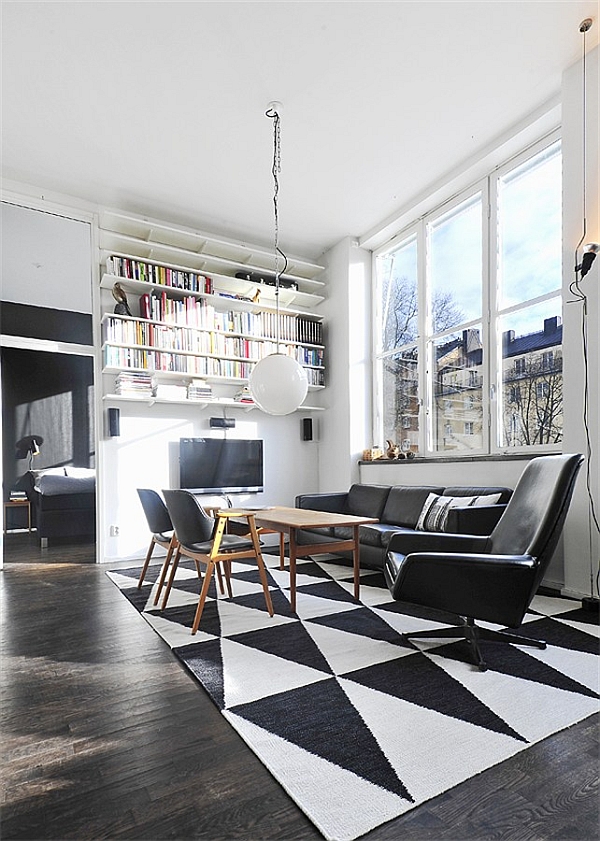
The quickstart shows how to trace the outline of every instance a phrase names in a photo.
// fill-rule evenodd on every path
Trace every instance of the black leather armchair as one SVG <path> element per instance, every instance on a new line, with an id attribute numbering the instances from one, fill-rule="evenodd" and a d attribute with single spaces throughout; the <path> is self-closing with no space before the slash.
<path id="1" fill-rule="evenodd" d="M 529 462 L 522 474 L 504 513 L 489 537 L 426 532 L 396 533 L 390 541 L 384 571 L 386 581 L 394 599 L 456 614 L 463 620 L 460 626 L 407 634 L 411 638 L 466 638 L 476 665 L 483 671 L 486 665 L 479 647 L 479 640 L 521 644 L 544 648 L 546 643 L 507 632 L 490 630 L 476 625 L 475 619 L 515 628 L 520 625 L 550 561 L 562 530 L 583 456 L 574 454 L 538 457 Z"/>

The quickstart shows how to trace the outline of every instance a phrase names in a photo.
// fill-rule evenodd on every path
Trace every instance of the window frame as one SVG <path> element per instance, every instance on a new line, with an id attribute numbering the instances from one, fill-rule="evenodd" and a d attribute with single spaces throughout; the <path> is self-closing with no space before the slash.
<path id="1" fill-rule="evenodd" d="M 503 386 L 501 318 L 512 313 L 556 298 L 560 299 L 561 316 L 565 306 L 562 286 L 544 294 L 505 308 L 499 306 L 498 246 L 499 242 L 498 215 L 498 186 L 502 177 L 554 145 L 562 152 L 560 129 L 555 129 L 489 170 L 487 174 L 426 211 L 400 229 L 384 244 L 372 251 L 372 270 L 375 305 L 373 309 L 372 336 L 373 370 L 373 425 L 374 441 L 384 436 L 383 361 L 409 347 L 416 347 L 418 355 L 418 387 L 419 391 L 418 438 L 419 455 L 429 459 L 442 458 L 460 459 L 472 456 L 529 454 L 561 451 L 563 442 L 505 447 L 500 436 L 502 418 L 498 392 Z M 430 262 L 428 226 L 477 194 L 481 192 L 482 256 L 482 313 L 480 319 L 467 321 L 439 333 L 428 333 L 428 326 L 431 322 L 430 280 L 429 271 Z M 436 450 L 434 438 L 433 371 L 435 342 L 470 327 L 481 325 L 483 352 L 481 371 L 482 381 L 482 446 L 476 450 Z M 414 240 L 417 248 L 418 335 L 416 341 L 384 352 L 378 347 L 382 308 L 377 269 L 378 260 Z"/>

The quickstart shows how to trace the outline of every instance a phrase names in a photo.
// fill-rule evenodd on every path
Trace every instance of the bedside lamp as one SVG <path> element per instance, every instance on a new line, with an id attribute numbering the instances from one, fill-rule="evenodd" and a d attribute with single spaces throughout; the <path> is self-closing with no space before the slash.
<path id="1" fill-rule="evenodd" d="M 42 436 L 36 435 L 26 436 L 17 441 L 15 447 L 16 449 L 15 456 L 17 460 L 24 459 L 29 457 L 28 470 L 32 470 L 33 457 L 40 454 L 40 447 L 43 443 L 44 440 Z"/>

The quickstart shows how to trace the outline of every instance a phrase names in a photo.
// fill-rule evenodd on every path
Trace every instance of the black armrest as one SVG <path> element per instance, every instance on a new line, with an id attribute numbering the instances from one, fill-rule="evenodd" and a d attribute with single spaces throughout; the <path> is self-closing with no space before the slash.
<path id="1" fill-rule="evenodd" d="M 405 557 L 388 555 L 386 569 L 391 573 L 392 561 L 397 560 L 395 580 L 390 588 L 394 599 L 425 605 L 435 609 L 447 611 L 452 604 L 452 613 L 515 627 L 520 624 L 532 595 L 529 589 L 534 586 L 537 564 L 536 559 L 528 555 L 494 555 L 474 553 L 457 554 L 434 552 L 420 552 Z"/>
<path id="2" fill-rule="evenodd" d="M 403 532 L 396 532 L 391 538 L 388 545 L 388 551 L 407 555 L 417 552 L 456 552 L 469 553 L 485 551 L 488 541 L 487 536 L 452 534 L 437 532 L 407 531 Z"/>
<path id="3" fill-rule="evenodd" d="M 500 519 L 506 508 L 505 503 L 486 506 L 470 506 L 449 508 L 445 531 L 449 533 L 457 534 L 490 535 Z"/>
<path id="4" fill-rule="evenodd" d="M 295 507 L 299 508 L 336 513 L 344 513 L 345 507 L 345 503 L 348 495 L 347 491 L 338 493 L 308 494 L 298 495 L 295 500 Z"/>

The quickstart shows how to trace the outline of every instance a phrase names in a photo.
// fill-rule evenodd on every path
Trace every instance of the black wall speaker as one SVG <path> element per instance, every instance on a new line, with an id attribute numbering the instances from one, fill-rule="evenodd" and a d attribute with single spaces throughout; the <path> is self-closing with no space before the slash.
<path id="1" fill-rule="evenodd" d="M 108 408 L 108 419 L 109 433 L 110 437 L 116 437 L 120 436 L 120 412 L 119 408 Z"/>
<path id="2" fill-rule="evenodd" d="M 221 417 L 211 417 L 209 421 L 210 428 L 219 428 L 224 429 L 235 428 L 236 422 L 235 418 Z"/>
<path id="3" fill-rule="evenodd" d="M 301 418 L 301 439 L 304 441 L 313 441 L 313 422 L 311 417 Z"/>

